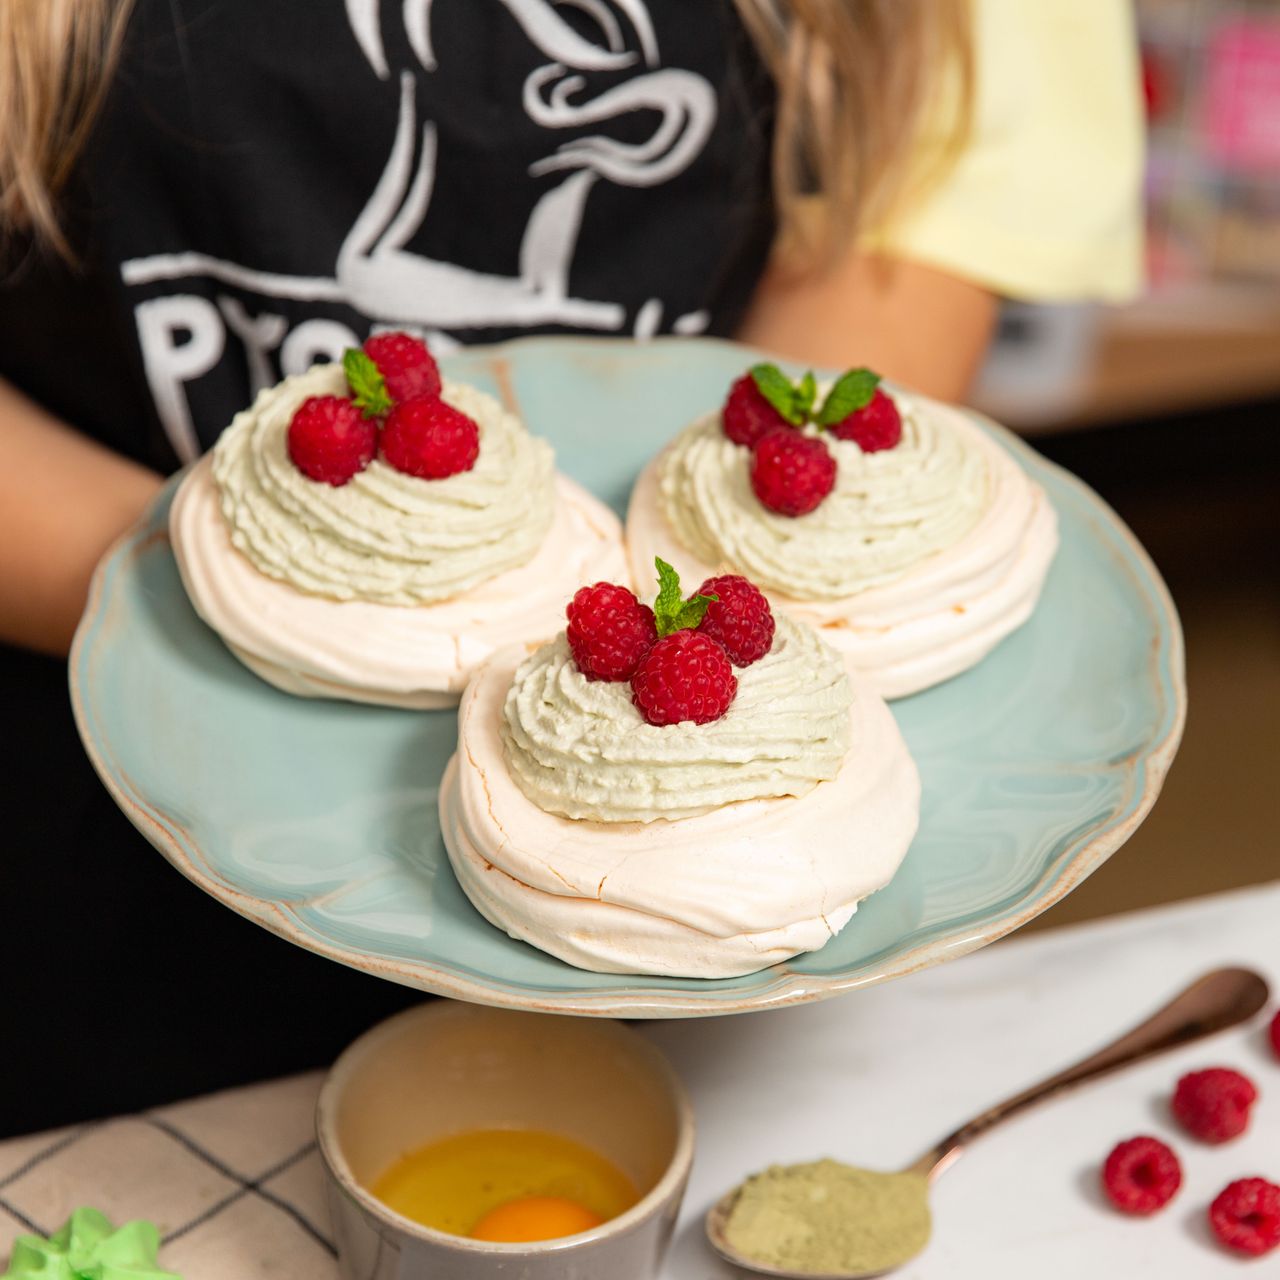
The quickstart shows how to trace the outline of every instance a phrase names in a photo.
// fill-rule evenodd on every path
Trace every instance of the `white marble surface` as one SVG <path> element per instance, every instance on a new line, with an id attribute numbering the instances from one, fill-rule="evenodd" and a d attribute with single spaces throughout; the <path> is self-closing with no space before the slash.
<path id="1" fill-rule="evenodd" d="M 697 1159 L 666 1280 L 718 1280 L 743 1274 L 709 1256 L 701 1240 L 701 1216 L 722 1190 L 761 1166 L 828 1155 L 870 1167 L 900 1168 L 968 1117 L 1092 1051 L 1142 1018 L 1201 972 L 1225 964 L 1245 964 L 1265 974 L 1280 999 L 1280 884 L 1008 941 L 947 966 L 839 999 L 786 1011 L 655 1027 L 653 1037 L 671 1056 L 692 1092 L 700 1129 Z M 1216 1276 L 1280 1275 L 1280 1253 L 1250 1265 L 1220 1249 L 1207 1227 L 1206 1207 L 1219 1190 L 1238 1176 L 1261 1175 L 1280 1182 L 1280 1069 L 1260 1020 L 1246 1030 L 1232 1031 L 1138 1066 L 1018 1118 L 982 1139 L 934 1185 L 934 1241 L 919 1259 L 897 1273 L 904 1280 L 1076 1280 L 1090 1274 L 1127 1280 L 1208 1280 Z M 1256 1081 L 1261 1095 L 1247 1134 L 1221 1147 L 1205 1147 L 1184 1136 L 1167 1115 L 1167 1099 L 1179 1074 L 1213 1064 L 1237 1067 Z M 1144 1221 L 1114 1213 L 1097 1190 L 1098 1167 L 1116 1141 L 1145 1131 L 1170 1142 L 1183 1161 L 1184 1187 L 1162 1213 Z"/>
<path id="2" fill-rule="evenodd" d="M 1276 884 L 1002 943 L 960 961 L 888 985 L 793 1010 L 646 1027 L 674 1061 L 692 1093 L 699 1126 L 698 1153 L 685 1209 L 662 1280 L 726 1280 L 742 1275 L 713 1258 L 701 1240 L 701 1216 L 721 1191 L 764 1164 L 832 1156 L 874 1167 L 900 1167 L 973 1113 L 1099 1047 L 1210 967 L 1236 962 L 1262 970 L 1280 997 L 1280 886 Z M 927 1252 L 899 1273 L 903 1280 L 1067 1280 L 1089 1275 L 1158 1280 L 1280 1275 L 1280 1253 L 1254 1264 L 1227 1255 L 1209 1234 L 1204 1210 L 1220 1188 L 1238 1176 L 1261 1175 L 1280 1182 L 1280 1070 L 1260 1019 L 1248 1029 L 1230 1032 L 1100 1082 L 1009 1123 L 974 1146 L 934 1187 L 935 1237 Z M 160 1260 L 190 1280 L 335 1280 L 336 1268 L 321 1239 L 327 1227 L 310 1119 L 320 1075 L 313 1074 L 183 1103 L 147 1116 L 0 1143 L 0 1259 L 22 1226 L 6 1206 L 42 1226 L 57 1225 L 75 1204 L 94 1203 L 113 1217 L 150 1216 L 168 1237 Z M 1221 1148 L 1204 1147 L 1181 1135 L 1167 1116 L 1167 1099 L 1179 1074 L 1212 1064 L 1239 1067 L 1257 1082 L 1261 1095 L 1246 1136 Z M 1184 1188 L 1163 1212 L 1150 1220 L 1128 1219 L 1110 1209 L 1097 1191 L 1098 1166 L 1114 1142 L 1144 1131 L 1169 1140 L 1184 1162 Z"/>

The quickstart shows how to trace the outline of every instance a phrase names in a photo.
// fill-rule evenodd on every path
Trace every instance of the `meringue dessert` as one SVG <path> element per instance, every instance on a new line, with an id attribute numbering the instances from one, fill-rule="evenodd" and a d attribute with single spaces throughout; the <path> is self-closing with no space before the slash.
<path id="1" fill-rule="evenodd" d="M 784 616 L 774 619 L 762 594 L 740 577 L 726 575 L 703 585 L 705 627 L 695 610 L 675 619 L 659 598 L 656 630 L 648 607 L 612 598 L 593 608 L 606 584 L 582 589 L 569 607 L 569 630 L 536 650 L 516 646 L 497 653 L 476 673 L 459 706 L 459 745 L 442 781 L 438 808 L 445 845 L 458 880 L 472 902 L 491 924 L 573 965 L 600 972 L 719 978 L 747 974 L 824 945 L 850 921 L 860 901 L 892 879 L 919 823 L 920 778 L 884 700 L 811 629 Z M 585 674 L 600 657 L 629 656 L 608 679 Z M 630 642 L 648 628 L 647 646 Z M 746 631 L 754 648 L 743 653 Z"/>
<path id="2" fill-rule="evenodd" d="M 780 611 L 813 626 L 888 698 L 908 696 L 972 667 L 1032 614 L 1057 546 L 1057 518 L 1044 492 L 972 415 L 896 388 L 890 397 L 868 370 L 853 370 L 833 386 L 815 412 L 819 392 L 810 375 L 795 385 L 772 366 L 757 366 L 736 383 L 723 410 L 692 423 L 648 465 L 633 490 L 627 521 L 628 552 L 633 574 L 640 575 L 656 553 L 669 554 L 680 571 L 696 578 L 720 570 L 740 571 L 759 584 Z"/>
<path id="3" fill-rule="evenodd" d="M 350 376 L 337 364 L 322 364 L 261 392 L 182 481 L 171 507 L 170 532 L 182 580 L 197 612 L 247 666 L 278 688 L 296 694 L 419 708 L 454 706 L 471 672 L 498 648 L 555 634 L 565 601 L 582 580 L 615 575 L 624 567 L 620 524 L 611 512 L 576 484 L 554 471 L 553 451 L 492 397 L 470 386 L 436 378 L 399 400 L 375 400 L 376 414 L 363 419 L 346 398 Z"/>

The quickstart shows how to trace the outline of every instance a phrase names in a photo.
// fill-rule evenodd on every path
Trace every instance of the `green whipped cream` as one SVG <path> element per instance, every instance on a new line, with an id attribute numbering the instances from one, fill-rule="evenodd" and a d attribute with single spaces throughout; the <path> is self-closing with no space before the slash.
<path id="1" fill-rule="evenodd" d="M 959 541 L 978 523 L 989 501 L 989 481 L 984 458 L 905 395 L 896 395 L 904 426 L 901 442 L 891 449 L 865 454 L 857 444 L 808 427 L 805 433 L 822 436 L 838 462 L 835 489 L 813 512 L 795 519 L 768 511 L 755 496 L 748 477 L 752 452 L 725 437 L 718 413 L 690 425 L 674 442 L 663 461 L 660 477 L 661 509 L 679 541 L 704 563 L 742 573 L 764 588 L 801 600 L 838 600 L 902 577 L 922 561 Z"/>
<path id="2" fill-rule="evenodd" d="M 549 444 L 533 436 L 491 396 L 463 384 L 445 381 L 442 398 L 477 422 L 480 430 L 480 454 L 473 469 L 441 480 L 425 480 L 399 472 L 377 459 L 343 487 L 308 480 L 292 463 L 287 452 L 287 430 L 292 413 L 308 396 L 345 394 L 346 382 L 340 366 L 323 364 L 261 393 L 252 407 L 238 415 L 214 448 L 214 473 L 233 544 L 262 573 L 308 593 L 340 600 L 357 599 L 391 605 L 421 605 L 448 600 L 532 559 L 549 531 L 555 508 L 554 456 Z"/>
<path id="3" fill-rule="evenodd" d="M 33 1235 L 21 1236 L 14 1242 L 8 1267 L 1 1280 L 181 1280 L 176 1275 L 158 1267 L 159 1232 L 153 1223 L 140 1220 L 129 1222 L 116 1229 L 104 1214 L 94 1208 L 82 1207 L 75 1210 L 61 1229 L 48 1239 Z"/>
<path id="4" fill-rule="evenodd" d="M 570 818 L 614 823 L 690 817 L 736 801 L 807 794 L 820 782 L 835 778 L 850 745 L 851 688 L 841 660 L 811 629 L 778 616 L 772 650 L 751 666 L 736 670 L 739 690 L 726 715 L 708 724 L 648 725 L 633 705 L 629 682 L 588 681 L 575 666 L 564 634 L 535 652 L 517 671 L 505 702 L 501 729 L 509 771 L 525 795 L 544 811 Z"/>

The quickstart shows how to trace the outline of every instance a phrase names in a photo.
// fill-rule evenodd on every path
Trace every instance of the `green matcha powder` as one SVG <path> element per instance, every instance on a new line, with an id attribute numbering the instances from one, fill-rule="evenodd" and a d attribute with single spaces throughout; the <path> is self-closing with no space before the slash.
<path id="1" fill-rule="evenodd" d="M 733 1205 L 724 1231 L 728 1243 L 743 1257 L 784 1270 L 824 1275 L 875 1273 L 897 1267 L 920 1253 L 930 1237 L 927 1178 L 917 1173 L 881 1173 L 826 1159 L 806 1164 L 773 1167 L 747 1180 Z"/>

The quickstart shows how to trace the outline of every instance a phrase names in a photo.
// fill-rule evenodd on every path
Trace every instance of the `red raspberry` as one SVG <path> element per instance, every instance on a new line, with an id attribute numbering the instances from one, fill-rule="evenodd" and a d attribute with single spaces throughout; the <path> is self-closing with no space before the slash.
<path id="1" fill-rule="evenodd" d="M 423 341 L 404 332 L 387 332 L 373 335 L 363 343 L 363 350 L 374 361 L 383 377 L 388 394 L 397 403 L 415 398 L 439 396 L 441 388 L 441 380 L 436 362 Z"/>
<path id="2" fill-rule="evenodd" d="M 634 703 L 649 724 L 661 726 L 686 721 L 702 724 L 719 719 L 728 709 L 736 693 L 737 681 L 727 654 L 718 642 L 694 630 L 682 628 L 658 640 L 641 662 L 631 680 Z"/>
<path id="3" fill-rule="evenodd" d="M 653 609 L 639 601 L 632 592 L 621 586 L 601 582 L 579 589 L 567 607 L 567 638 L 578 668 L 589 680 L 628 681 L 657 638 Z"/>
<path id="4" fill-rule="evenodd" d="M 1150 1214 L 1163 1207 L 1179 1189 L 1182 1181 L 1181 1167 L 1176 1155 L 1169 1147 L 1154 1137 L 1138 1136 L 1118 1144 L 1108 1155 L 1102 1170 L 1102 1183 L 1105 1193 L 1115 1206 L 1125 1213 L 1140 1215 Z"/>
<path id="5" fill-rule="evenodd" d="M 1211 1227 L 1221 1242 L 1228 1247 L 1253 1256 L 1261 1256 L 1280 1245 L 1280 1186 L 1259 1177 L 1248 1177 L 1231 1182 L 1211 1204 L 1208 1214 Z"/>
<path id="6" fill-rule="evenodd" d="M 735 443 L 751 447 L 766 431 L 776 428 L 789 428 L 790 424 L 769 402 L 760 391 L 752 375 L 748 372 L 733 383 L 722 411 L 722 424 L 726 436 Z"/>
<path id="7" fill-rule="evenodd" d="M 1240 1135 L 1247 1127 L 1249 1109 L 1257 1097 L 1257 1089 L 1246 1077 L 1233 1070 L 1225 1068 L 1212 1068 L 1185 1075 L 1178 1081 L 1171 1106 L 1174 1116 L 1190 1134 L 1208 1143 L 1222 1143 Z"/>
<path id="8" fill-rule="evenodd" d="M 752 664 L 769 652 L 773 642 L 775 624 L 768 601 L 760 590 L 745 578 L 737 575 L 721 575 L 705 580 L 696 594 L 717 596 L 719 600 L 710 604 L 697 630 L 719 642 L 735 665 L 744 667 Z"/>
<path id="9" fill-rule="evenodd" d="M 894 401 L 878 387 L 868 404 L 835 423 L 829 429 L 838 439 L 855 441 L 865 453 L 871 453 L 895 447 L 900 442 L 902 433 L 901 417 Z"/>
<path id="10" fill-rule="evenodd" d="M 438 398 L 417 398 L 397 404 L 387 416 L 381 435 L 380 450 L 384 459 L 397 470 L 423 479 L 440 479 L 469 470 L 474 466 L 479 450 L 479 430 L 475 421 Z"/>
<path id="11" fill-rule="evenodd" d="M 1272 1048 L 1277 1058 L 1280 1058 L 1280 1011 L 1278 1011 L 1270 1024 L 1269 1033 Z"/>
<path id="12" fill-rule="evenodd" d="M 753 490 L 763 505 L 770 510 L 789 517 L 798 517 L 813 511 L 833 489 L 836 475 L 836 463 L 826 445 L 820 440 L 790 429 L 771 431 L 759 439 L 753 448 L 750 477 Z"/>
<path id="13" fill-rule="evenodd" d="M 287 431 L 287 448 L 292 461 L 302 473 L 313 480 L 341 487 L 366 468 L 373 457 L 377 446 L 376 423 L 366 419 L 350 399 L 336 396 L 306 398 L 294 413 Z"/>

